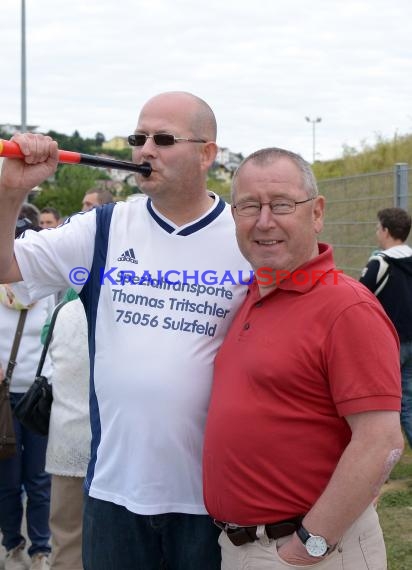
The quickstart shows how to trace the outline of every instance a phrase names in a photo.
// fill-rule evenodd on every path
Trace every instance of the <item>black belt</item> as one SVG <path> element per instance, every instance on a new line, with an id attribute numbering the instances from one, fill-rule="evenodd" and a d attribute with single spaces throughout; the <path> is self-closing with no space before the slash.
<path id="1" fill-rule="evenodd" d="M 251 526 L 241 527 L 222 522 L 214 519 L 214 524 L 226 533 L 230 541 L 236 546 L 240 546 L 249 542 L 253 542 L 258 539 L 257 532 L 257 526 Z M 301 515 L 290 519 L 288 519 L 271 524 L 266 524 L 265 529 L 267 537 L 271 539 L 277 539 L 295 532 L 300 525 L 305 515 Z"/>

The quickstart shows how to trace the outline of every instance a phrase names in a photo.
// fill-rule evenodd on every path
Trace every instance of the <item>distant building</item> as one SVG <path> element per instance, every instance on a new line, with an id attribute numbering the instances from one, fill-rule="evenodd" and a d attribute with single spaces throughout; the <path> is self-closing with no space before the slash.
<path id="1" fill-rule="evenodd" d="M 7 123 L 9 124 L 0 124 L 0 130 L 7 134 L 11 136 L 15 134 L 17 132 L 21 131 L 21 125 L 15 125 L 11 124 Z M 26 126 L 28 132 L 36 132 L 38 128 L 38 126 L 32 125 L 27 125 L 27 128 Z"/>
<path id="2" fill-rule="evenodd" d="M 127 139 L 128 138 L 117 136 L 109 140 L 102 143 L 102 148 L 106 150 L 121 150 L 125 149 L 129 147 Z"/>
<path id="3" fill-rule="evenodd" d="M 229 157 L 230 153 L 229 149 L 225 147 L 218 147 L 218 149 L 215 161 L 220 165 L 224 165 L 229 161 Z"/>
<path id="4" fill-rule="evenodd" d="M 235 153 L 231 152 L 228 148 L 224 147 L 218 147 L 218 150 L 216 158 L 211 168 L 215 173 L 216 177 L 220 180 L 223 180 L 229 182 L 233 176 L 234 172 L 243 160 L 243 155 L 240 153 Z"/>

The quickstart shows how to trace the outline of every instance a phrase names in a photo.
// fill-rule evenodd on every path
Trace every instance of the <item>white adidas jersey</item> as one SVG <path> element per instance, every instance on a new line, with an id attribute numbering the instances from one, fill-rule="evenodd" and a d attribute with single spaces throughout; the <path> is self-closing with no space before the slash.
<path id="1" fill-rule="evenodd" d="M 95 346 L 91 345 L 94 356 L 94 381 L 91 386 L 92 457 L 86 482 L 90 496 L 116 503 L 138 514 L 159 514 L 169 512 L 200 514 L 206 513 L 203 502 L 201 465 L 204 428 L 210 393 L 214 358 L 236 310 L 246 294 L 246 285 L 232 284 L 250 280 L 250 267 L 238 250 L 230 208 L 215 196 L 215 204 L 203 217 L 179 229 L 155 211 L 149 199 L 115 205 L 111 223 L 106 263 L 100 274 L 102 283 L 97 309 Z M 32 299 L 44 296 L 64 285 L 73 286 L 73 280 L 83 280 L 90 269 L 93 256 L 96 219 L 94 211 L 73 216 L 62 228 L 37 233 L 29 231 L 16 245 L 16 257 Z"/>

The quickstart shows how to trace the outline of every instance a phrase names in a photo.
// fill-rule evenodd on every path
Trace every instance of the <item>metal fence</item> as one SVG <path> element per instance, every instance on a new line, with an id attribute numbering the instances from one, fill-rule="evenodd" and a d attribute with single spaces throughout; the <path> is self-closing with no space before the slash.
<path id="1" fill-rule="evenodd" d="M 398 163 L 390 170 L 373 173 L 323 180 L 318 182 L 319 192 L 326 197 L 326 214 L 324 230 L 320 236 L 320 240 L 333 245 L 336 265 L 346 273 L 357 279 L 371 254 L 377 247 L 375 236 L 377 220 L 376 214 L 380 209 L 390 207 L 401 207 L 408 210 L 408 203 L 412 205 L 412 175 L 408 175 L 412 170 L 406 163 Z M 230 203 L 230 195 L 223 195 L 224 199 Z"/>
<path id="2" fill-rule="evenodd" d="M 325 227 L 320 237 L 321 240 L 333 245 L 336 265 L 346 273 L 354 277 L 359 278 L 361 270 L 377 246 L 375 241 L 376 215 L 379 209 L 396 206 L 408 209 L 408 200 L 412 195 L 412 176 L 408 176 L 410 170 L 407 164 L 396 164 L 392 170 L 320 181 L 318 184 L 320 193 L 326 197 L 326 216 Z"/>

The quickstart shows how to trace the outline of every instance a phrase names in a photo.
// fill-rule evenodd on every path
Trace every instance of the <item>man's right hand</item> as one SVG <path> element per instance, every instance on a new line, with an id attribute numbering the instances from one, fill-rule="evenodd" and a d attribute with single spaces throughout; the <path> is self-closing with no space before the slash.
<path id="1" fill-rule="evenodd" d="M 6 158 L 3 163 L 0 179 L 0 192 L 3 197 L 13 198 L 22 202 L 28 193 L 35 187 L 49 177 L 55 172 L 58 162 L 58 148 L 57 143 L 48 136 L 30 133 L 15 134 L 11 140 L 19 145 L 25 159 L 10 159 Z"/>

